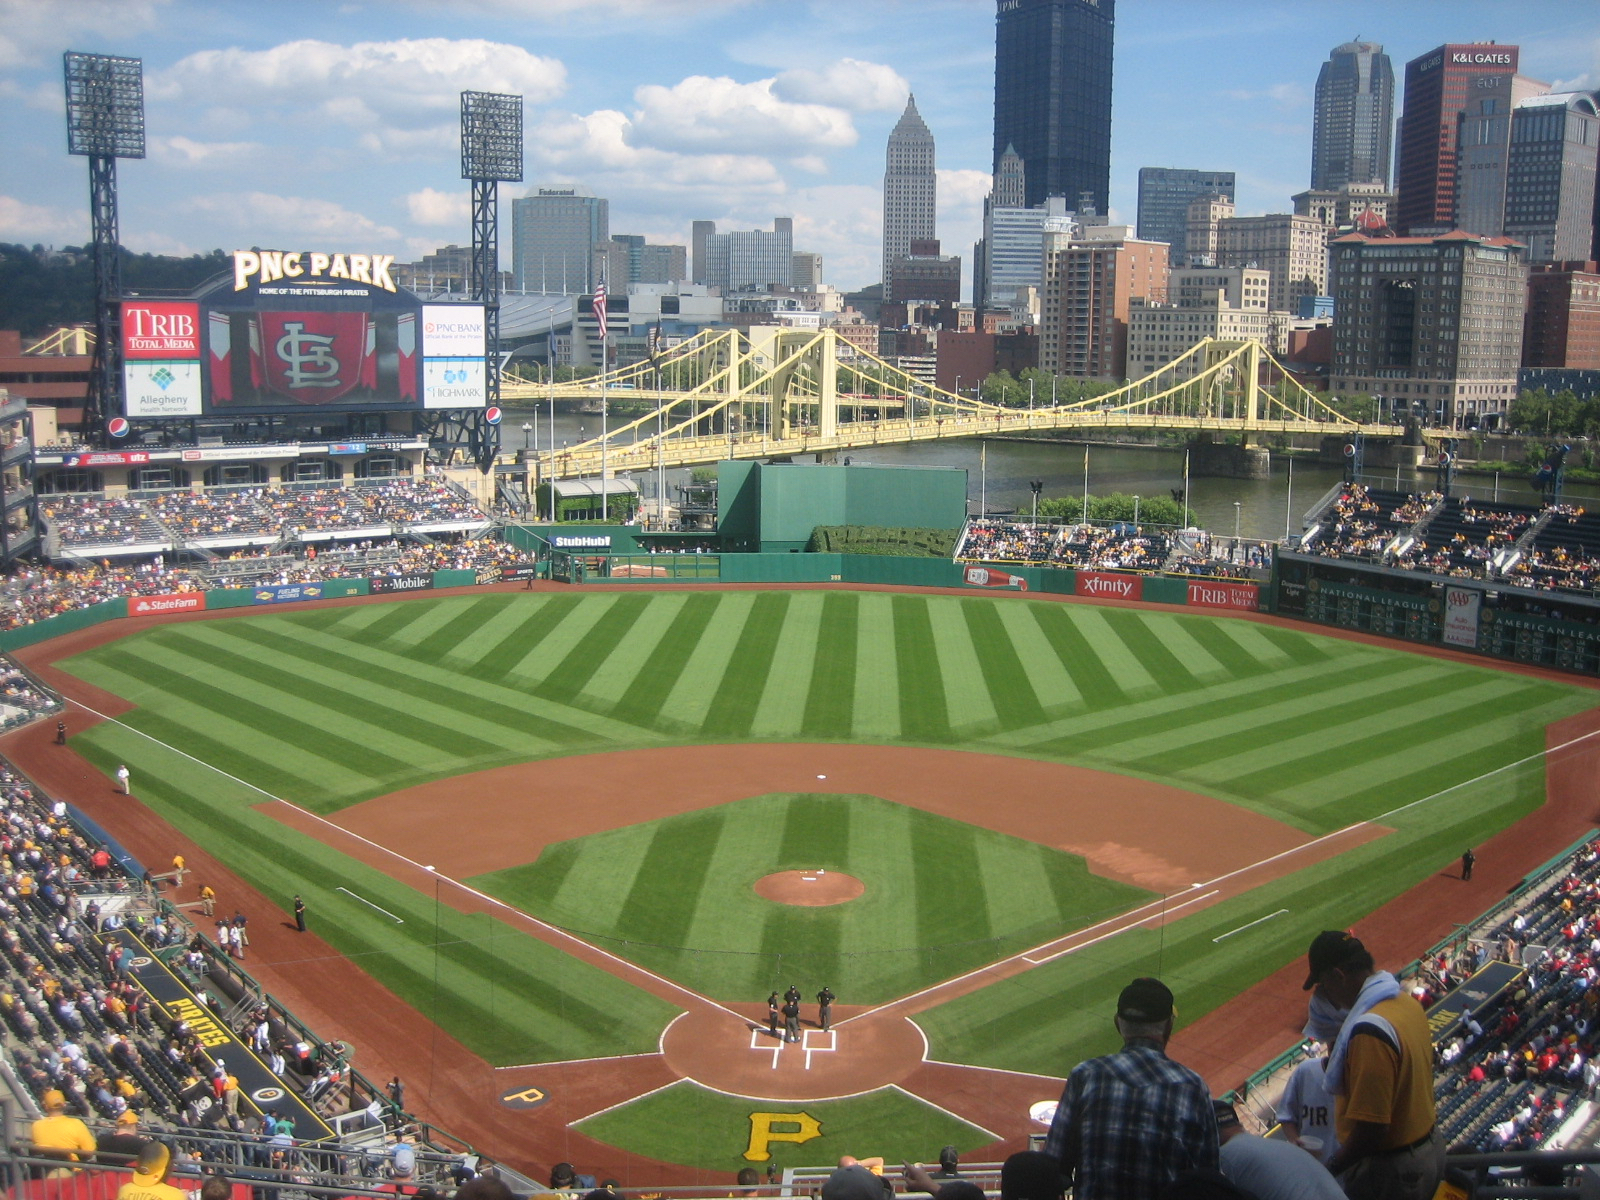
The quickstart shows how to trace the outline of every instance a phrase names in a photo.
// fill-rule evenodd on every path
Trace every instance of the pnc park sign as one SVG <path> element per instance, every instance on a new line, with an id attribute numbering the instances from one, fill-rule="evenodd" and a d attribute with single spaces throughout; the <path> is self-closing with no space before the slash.
<path id="1" fill-rule="evenodd" d="M 397 289 L 390 272 L 395 256 L 296 251 L 236 250 L 233 254 L 234 291 L 243 291 L 255 284 L 273 283 L 287 278 L 310 281 L 346 280 L 396 293 Z"/>

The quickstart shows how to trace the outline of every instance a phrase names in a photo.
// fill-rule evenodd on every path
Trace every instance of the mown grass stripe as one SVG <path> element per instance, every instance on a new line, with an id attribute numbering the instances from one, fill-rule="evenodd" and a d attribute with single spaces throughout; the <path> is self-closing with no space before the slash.
<path id="1" fill-rule="evenodd" d="M 1197 642 L 1230 677 L 1237 679 L 1257 677 L 1273 670 L 1275 664 L 1251 652 L 1241 641 L 1233 636 L 1234 630 L 1227 628 L 1219 621 L 1191 619 L 1181 623 L 1186 633 Z M 1243 622 L 1230 622 L 1242 631 L 1252 628 Z M 1281 661 L 1281 654 L 1274 654 L 1273 658 Z M 1266 649 L 1267 645 L 1258 645 L 1258 649 Z"/>
<path id="2" fill-rule="evenodd" d="M 993 606 L 1009 641 L 1028 675 L 1032 689 L 1047 718 L 1067 708 L 1081 706 L 1082 697 L 1071 676 L 1061 662 L 1040 627 L 1033 611 L 1042 606 L 1037 603 L 1023 604 L 1006 603 Z"/>
<path id="3" fill-rule="evenodd" d="M 224 679 L 236 676 L 255 681 L 269 694 L 276 693 L 298 708 L 307 703 L 320 706 L 330 720 L 357 724 L 363 731 L 363 742 L 376 748 L 398 741 L 395 749 L 404 754 L 407 742 L 429 747 L 448 758 L 496 756 L 506 749 L 505 744 L 483 740 L 462 730 L 441 726 L 437 721 L 417 715 L 415 703 L 403 707 L 389 701 L 399 698 L 386 689 L 380 692 L 365 688 L 336 688 L 301 671 L 291 671 L 190 634 L 180 633 L 171 643 L 190 660 L 208 663 Z M 179 630 L 190 630 L 196 626 L 174 626 Z"/>
<path id="4" fill-rule="evenodd" d="M 538 739 L 551 746 L 573 747 L 601 739 L 602 735 L 594 730 L 560 721 L 522 707 L 490 699 L 479 689 L 449 686 L 447 674 L 431 675 L 426 678 L 429 700 L 435 704 L 456 705 L 482 720 Z M 342 652 L 326 644 L 314 643 L 240 623 L 231 633 L 268 650 L 313 663 L 336 668 L 379 687 L 392 689 L 398 694 L 412 694 L 418 688 L 418 675 L 383 666 L 369 657 Z M 529 747 L 529 753 L 536 753 L 544 747 Z"/>
<path id="5" fill-rule="evenodd" d="M 643 725 L 654 724 L 688 663 L 697 650 L 720 605 L 720 598 L 714 594 L 696 593 L 685 596 L 669 627 L 643 661 L 633 681 L 610 711 L 614 717 Z"/>
<path id="6" fill-rule="evenodd" d="M 1066 605 L 1030 606 L 1041 631 L 1070 677 L 1084 704 L 1091 709 L 1111 708 L 1127 702 L 1128 696 L 1076 622 L 1075 615 Z"/>
<path id="7" fill-rule="evenodd" d="M 215 726 L 200 726 L 142 707 L 121 718 L 124 724 L 170 746 L 176 747 L 207 764 L 256 786 L 273 796 L 290 799 L 321 793 L 328 785 L 330 777 L 324 773 L 309 777 L 293 772 L 275 746 L 262 739 L 255 743 L 261 750 L 275 753 L 273 758 L 265 758 L 242 748 L 242 737 L 249 734 L 248 728 L 229 720 L 218 720 Z M 210 813 L 209 803 L 195 799 L 191 802 L 196 813 Z M 306 765 L 325 772 L 325 762 Z M 215 774 L 207 770 L 211 782 L 204 787 L 214 788 Z M 140 785 L 138 795 L 145 798 L 147 789 Z M 333 779 L 347 777 L 340 771 Z M 176 793 L 188 801 L 187 793 Z"/>
<path id="8" fill-rule="evenodd" d="M 902 735 L 912 741 L 941 742 L 949 740 L 950 728 L 946 700 L 926 597 L 895 594 L 891 599 L 894 623 Z"/>
<path id="9" fill-rule="evenodd" d="M 1350 730 L 1326 730 L 1319 746 L 1307 753 L 1295 754 L 1292 746 L 1283 747 L 1284 753 L 1270 765 L 1244 774 L 1227 773 L 1227 787 L 1243 795 L 1271 795 L 1313 780 L 1325 778 L 1351 764 L 1367 765 L 1392 753 L 1410 751 L 1450 737 L 1452 733 L 1477 723 L 1493 720 L 1522 705 L 1522 698 L 1538 692 L 1538 686 L 1507 691 L 1495 689 L 1488 696 L 1458 686 L 1443 696 L 1433 696 L 1428 704 L 1416 704 L 1417 719 L 1407 720 L 1403 711 L 1384 711 L 1379 721 L 1365 723 L 1380 726 L 1364 736 L 1350 736 Z M 1226 763 L 1215 763 L 1192 775 L 1203 778 Z"/>
<path id="10" fill-rule="evenodd" d="M 191 675 L 187 675 L 149 657 L 139 657 L 120 649 L 103 652 L 105 661 L 137 676 L 173 696 L 229 715 L 264 737 L 295 747 L 339 767 L 378 780 L 401 777 L 414 769 L 408 761 L 382 752 L 361 741 L 337 733 L 328 728 L 302 720 L 246 696 L 238 690 L 215 686 Z"/>
<path id="11" fill-rule="evenodd" d="M 802 592 L 792 595 L 786 619 L 775 647 L 766 686 L 761 692 L 751 727 L 751 736 L 775 738 L 790 738 L 798 735 L 803 723 L 806 696 L 798 681 L 809 678 L 815 658 L 825 593 Z"/>
<path id="12" fill-rule="evenodd" d="M 1311 692 L 1296 707 L 1284 706 L 1257 717 L 1247 744 L 1240 737 L 1240 723 L 1209 712 L 1195 715 L 1200 719 L 1187 737 L 1168 729 L 1162 736 L 1149 735 L 1143 743 L 1123 742 L 1118 754 L 1132 769 L 1157 773 L 1199 770 L 1211 763 L 1234 758 L 1247 749 L 1256 749 L 1275 760 L 1290 755 L 1297 744 L 1323 746 L 1337 741 L 1361 722 L 1403 720 L 1406 709 L 1421 709 L 1446 700 L 1459 692 L 1461 680 L 1454 672 L 1431 670 L 1424 664 L 1417 671 L 1375 679 L 1363 690 L 1345 687 L 1339 697 Z"/>
<path id="13" fill-rule="evenodd" d="M 1198 714 L 1191 699 L 1181 696 L 1160 696 L 1117 708 L 1071 716 L 994 739 L 1007 745 L 1048 748 L 1051 753 L 1072 753 L 1075 747 L 1092 748 L 1166 732 L 1194 728 L 1199 722 L 1299 703 L 1318 706 L 1326 695 L 1331 704 L 1345 695 L 1365 695 L 1375 681 L 1388 681 L 1396 674 L 1393 661 L 1378 658 L 1340 669 L 1324 667 L 1287 667 L 1266 677 L 1253 677 L 1211 686 L 1204 712 Z"/>
<path id="14" fill-rule="evenodd" d="M 443 661 L 466 640 L 477 635 L 487 621 L 501 612 L 504 606 L 499 595 L 492 595 L 475 599 L 460 606 L 445 623 L 406 652 L 407 656 L 426 663 L 437 664 Z"/>
<path id="15" fill-rule="evenodd" d="M 1170 653 L 1177 662 L 1196 682 L 1196 686 L 1210 686 L 1228 674 L 1204 646 L 1190 634 L 1190 622 L 1176 616 L 1161 613 L 1160 619 L 1151 621 L 1149 627 L 1161 647 Z"/>
<path id="16" fill-rule="evenodd" d="M 418 618 L 386 640 L 386 649 L 415 657 L 418 647 L 427 642 L 444 627 L 464 608 L 492 597 L 464 597 L 436 598 L 403 601 L 407 606 L 418 611 Z"/>
<path id="17" fill-rule="evenodd" d="M 958 899 L 946 883 L 951 876 L 984 881 L 976 843 L 976 831 L 972 826 L 954 822 L 941 828 L 913 816 L 910 828 L 918 934 L 916 945 L 924 950 L 938 950 L 941 936 L 950 944 L 989 939 L 993 936 L 988 904 L 971 904 L 965 895 Z"/>
<path id="18" fill-rule="evenodd" d="M 660 727 L 693 734 L 702 729 L 714 704 L 719 686 L 731 663 L 744 627 L 753 608 L 757 592 L 742 592 L 707 594 L 705 598 L 715 601 L 713 615 L 662 708 L 656 724 Z"/>
<path id="19" fill-rule="evenodd" d="M 858 739 L 887 741 L 897 739 L 902 733 L 898 687 L 898 672 L 892 597 L 882 593 L 867 593 L 859 597 L 856 681 L 852 709 L 852 736 Z"/>
<path id="20" fill-rule="evenodd" d="M 995 705 L 987 683 L 981 650 L 974 644 L 971 629 L 965 617 L 964 601 L 940 598 L 939 602 L 927 605 L 926 610 L 946 706 L 946 720 L 952 730 L 991 729 L 997 724 Z"/>
<path id="21" fill-rule="evenodd" d="M 649 604 L 650 596 L 635 593 L 620 596 L 536 688 L 536 693 L 548 699 L 569 703 L 581 696 L 587 684 L 608 656 L 612 654 L 632 626 L 644 613 Z"/>
<path id="22" fill-rule="evenodd" d="M 366 645 L 377 646 L 396 639 L 404 629 L 430 612 L 432 606 L 424 601 L 404 601 L 378 607 L 382 609 L 383 615 L 361 629 L 349 632 L 346 636 L 348 640 Z"/>
<path id="23" fill-rule="evenodd" d="M 1293 661 L 1303 664 L 1313 664 L 1327 661 L 1335 653 L 1340 644 L 1338 640 L 1324 636 L 1309 635 L 1271 625 L 1257 625 L 1253 628 L 1265 639 L 1276 646 Z"/>
<path id="24" fill-rule="evenodd" d="M 1035 691 L 1029 671 L 1019 655 L 1000 614 L 1001 605 L 976 599 L 962 600 L 960 604 L 996 717 L 1003 729 L 1039 723 L 1047 717 Z"/>
<path id="25" fill-rule="evenodd" d="M 835 592 L 824 594 L 817 645 L 800 730 L 805 737 L 830 738 L 849 738 L 853 719 L 860 607 L 859 594 Z"/>
<path id="26" fill-rule="evenodd" d="M 643 597 L 646 601 L 643 611 L 620 636 L 603 658 L 582 689 L 584 706 L 610 711 L 636 681 L 646 660 L 668 634 L 679 611 L 692 593 L 669 593 L 664 595 Z"/>
<path id="27" fill-rule="evenodd" d="M 578 597 L 567 594 L 555 596 L 543 595 L 528 601 L 526 607 L 518 606 L 516 610 L 523 614 L 519 623 L 497 640 L 484 639 L 477 658 L 467 656 L 460 659 L 459 673 L 484 682 L 498 684 L 503 682 L 519 662 L 576 609 Z"/>
<path id="28" fill-rule="evenodd" d="M 1165 691 L 1119 634 L 1113 620 L 1126 614 L 1143 619 L 1144 613 L 1128 613 L 1124 610 L 1104 605 L 1072 606 L 1070 611 L 1079 628 L 1124 693 L 1131 697 L 1148 696 Z"/>
<path id="29" fill-rule="evenodd" d="M 748 736 L 761 694 L 767 684 L 772 658 L 783 627 L 792 593 L 763 592 L 757 595 L 702 727 L 705 736 L 741 739 Z"/>
<path id="30" fill-rule="evenodd" d="M 704 878 L 715 846 L 721 836 L 725 817 L 718 807 L 689 814 L 652 827 L 653 834 L 618 919 L 618 926 L 632 930 L 634 936 L 663 947 L 685 947 L 695 908 L 702 895 Z M 664 893 L 659 882 L 670 878 L 674 883 L 670 891 Z"/>

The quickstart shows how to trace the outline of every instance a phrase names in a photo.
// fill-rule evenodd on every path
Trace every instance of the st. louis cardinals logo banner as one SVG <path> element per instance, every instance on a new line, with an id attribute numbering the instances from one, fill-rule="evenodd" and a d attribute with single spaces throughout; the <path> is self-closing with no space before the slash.
<path id="1" fill-rule="evenodd" d="M 260 354 L 260 383 L 265 389 L 290 397 L 303 405 L 331 404 L 358 387 L 375 388 L 377 383 L 376 331 L 370 315 L 359 312 L 270 312 L 258 314 L 259 343 L 252 337 L 252 355 Z"/>

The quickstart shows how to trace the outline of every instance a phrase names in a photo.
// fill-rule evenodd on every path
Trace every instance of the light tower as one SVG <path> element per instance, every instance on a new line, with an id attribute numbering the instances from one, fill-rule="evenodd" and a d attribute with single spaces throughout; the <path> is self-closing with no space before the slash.
<path id="1" fill-rule="evenodd" d="M 464 91 L 461 95 L 461 177 L 470 181 L 472 236 L 470 286 L 473 297 L 485 306 L 485 329 L 487 406 L 497 406 L 500 398 L 498 221 L 497 216 L 497 182 L 519 182 L 523 177 L 522 95 Z M 482 409 L 463 419 L 461 430 L 467 449 L 483 471 L 491 469 L 499 444 L 499 426 L 489 424 Z"/>
<path id="2" fill-rule="evenodd" d="M 104 441 L 106 420 L 115 414 L 113 400 L 120 394 L 121 328 L 119 304 L 121 295 L 116 168 L 116 159 L 145 157 L 145 132 L 141 59 L 70 52 L 64 54 L 68 153 L 89 157 L 93 268 L 96 291 L 95 329 L 96 341 L 83 422 L 85 436 Z"/>

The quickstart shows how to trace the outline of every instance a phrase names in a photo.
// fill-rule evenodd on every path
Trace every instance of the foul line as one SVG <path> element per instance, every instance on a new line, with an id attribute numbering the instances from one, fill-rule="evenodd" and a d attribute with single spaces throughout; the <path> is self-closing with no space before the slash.
<path id="1" fill-rule="evenodd" d="M 1280 909 L 1275 912 L 1259 918 L 1211 939 L 1214 944 L 1245 930 L 1283 914 L 1287 913 L 1289 909 Z"/>
<path id="2" fill-rule="evenodd" d="M 1044 965 L 1056 959 L 1089 947 L 1157 917 L 1164 917 L 1180 909 L 1218 895 L 1221 889 L 1213 889 L 1198 895 L 1194 895 L 1174 904 L 1161 903 L 1158 911 L 1141 916 L 1135 916 L 1140 910 L 1135 910 L 1134 918 L 1094 938 L 1069 945 L 1042 958 L 1034 958 L 1023 954 L 1022 960 L 1035 966 Z M 1144 907 L 1157 907 L 1153 904 Z"/>
<path id="3" fill-rule="evenodd" d="M 1451 793 L 1538 760 L 1545 759 L 1600 736 L 1599 728 L 1457 783 L 1403 805 L 1194 885 L 1196 889 L 1224 882 Z M 625 972 L 643 975 L 674 991 L 748 1023 L 748 1017 L 495 898 L 438 872 L 427 872 L 495 908 L 501 909 L 536 927 L 618 964 Z M 134 734 L 290 809 L 409 865 L 426 872 L 425 865 L 308 810 L 79 701 L 71 701 L 87 712 Z M 957 976 L 836 1022 L 835 1027 L 893 1008 L 978 975 L 990 973 L 1018 960 L 1037 966 L 1082 947 L 1076 945 L 1037 961 L 1029 956 L 1038 950 L 1066 939 L 1058 938 L 1019 954 Z M 1165 902 L 1156 901 L 1068 936 L 1073 937 L 1128 918 L 1151 908 L 1162 908 Z M 1156 914 L 1147 914 L 1093 940 L 1098 941 L 1141 923 Z"/>
<path id="4" fill-rule="evenodd" d="M 289 801 L 134 727 L 81 703 L 81 708 L 104 721 L 133 733 L 165 749 L 315 821 L 462 890 L 485 904 L 504 911 L 529 924 L 605 958 L 623 968 L 622 974 L 636 974 L 644 976 L 679 994 L 741 1020 L 749 1020 L 744 1015 L 632 962 L 543 921 L 460 881 L 433 870 L 401 853 L 345 828 L 320 815 Z"/>
<path id="5" fill-rule="evenodd" d="M 334 891 L 342 892 L 378 911 L 389 917 L 398 924 L 405 924 L 404 920 L 380 906 L 342 886 L 337 886 Z"/>

